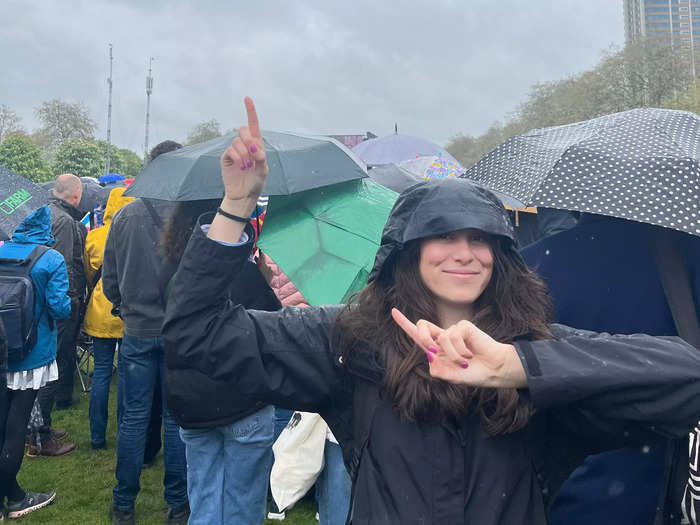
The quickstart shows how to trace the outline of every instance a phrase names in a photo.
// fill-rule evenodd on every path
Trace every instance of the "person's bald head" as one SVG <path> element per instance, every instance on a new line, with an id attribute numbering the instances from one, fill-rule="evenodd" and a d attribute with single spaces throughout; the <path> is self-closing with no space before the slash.
<path id="1" fill-rule="evenodd" d="M 75 174 L 66 173 L 58 176 L 55 183 L 53 191 L 53 195 L 57 198 L 61 199 L 75 207 L 77 207 L 80 202 L 82 194 L 82 182 Z"/>

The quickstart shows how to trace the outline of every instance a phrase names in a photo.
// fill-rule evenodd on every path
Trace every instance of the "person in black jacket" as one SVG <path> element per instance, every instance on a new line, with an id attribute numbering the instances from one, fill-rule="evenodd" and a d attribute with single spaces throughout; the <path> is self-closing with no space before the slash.
<path id="1" fill-rule="evenodd" d="M 236 382 L 215 381 L 181 361 L 173 361 L 168 357 L 177 351 L 166 346 L 166 384 L 167 404 L 173 417 L 180 426 L 180 435 L 186 447 L 188 496 L 191 512 L 188 525 L 223 525 L 231 523 L 242 525 L 258 525 L 264 521 L 270 474 L 273 460 L 272 446 L 274 442 L 274 407 L 258 401 L 244 400 L 238 402 L 230 400 L 230 393 Z M 168 293 L 168 285 L 177 268 L 197 219 L 203 213 L 217 208 L 218 201 L 179 201 L 167 222 L 161 242 L 165 264 L 160 277 L 164 300 Z M 237 300 L 247 308 L 272 311 L 279 310 L 282 306 L 256 263 L 249 261 L 244 264 L 235 282 L 230 284 Z"/>
<path id="2" fill-rule="evenodd" d="M 339 441 L 354 485 L 349 524 L 545 524 L 547 505 L 564 479 L 592 452 L 687 434 L 700 415 L 700 355 L 678 338 L 639 335 L 613 336 L 548 324 L 550 306 L 544 286 L 518 255 L 505 209 L 494 195 L 463 180 L 448 179 L 416 185 L 401 193 L 386 224 L 369 283 L 349 304 L 265 312 L 244 309 L 226 292 L 250 254 L 252 228 L 245 222 L 262 190 L 268 169 L 253 101 L 246 99 L 249 121 L 220 159 L 226 193 L 215 216 L 203 216 L 195 229 L 172 284 L 163 331 L 167 346 L 174 349 L 173 361 L 185 362 L 213 380 L 236 382 L 229 398 L 232 402 L 248 398 L 320 413 Z M 212 221 L 205 234 L 201 226 Z"/>

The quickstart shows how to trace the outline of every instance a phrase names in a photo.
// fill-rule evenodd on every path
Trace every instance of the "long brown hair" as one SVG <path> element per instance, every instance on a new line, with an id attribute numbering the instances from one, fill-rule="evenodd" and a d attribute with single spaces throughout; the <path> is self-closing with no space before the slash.
<path id="1" fill-rule="evenodd" d="M 161 235 L 161 247 L 162 255 L 175 262 L 179 262 L 183 255 L 193 229 L 197 222 L 199 216 L 207 212 L 216 210 L 218 204 L 220 199 L 214 200 L 181 201 L 176 204 L 172 213 L 166 222 L 164 229 Z"/>
<path id="2" fill-rule="evenodd" d="M 353 298 L 338 319 L 345 362 L 376 352 L 384 368 L 384 385 L 401 417 L 408 421 L 435 421 L 436 417 L 452 416 L 460 418 L 477 411 L 483 427 L 488 436 L 516 431 L 525 426 L 532 414 L 515 389 L 476 388 L 457 385 L 431 377 L 424 352 L 396 325 L 390 314 L 391 308 L 396 307 L 413 320 L 423 319 L 439 324 L 434 296 L 422 281 L 419 272 L 419 263 L 421 240 L 409 242 L 382 274 L 382 279 L 371 282 Z M 527 267 L 510 240 L 504 237 L 492 236 L 490 240 L 494 256 L 493 272 L 489 284 L 476 302 L 473 322 L 499 342 L 509 343 L 518 338 L 539 339 L 552 337 L 548 327 L 552 314 L 551 300 L 542 280 Z"/>

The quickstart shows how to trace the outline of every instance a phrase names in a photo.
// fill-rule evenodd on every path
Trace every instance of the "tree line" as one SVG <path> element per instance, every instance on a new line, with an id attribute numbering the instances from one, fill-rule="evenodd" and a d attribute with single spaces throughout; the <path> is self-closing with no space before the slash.
<path id="1" fill-rule="evenodd" d="M 471 167 L 482 157 L 509 138 L 539 128 L 568 124 L 640 107 L 654 107 L 676 109 L 698 112 L 700 92 L 693 74 L 692 61 L 694 57 L 685 50 L 671 47 L 666 39 L 648 38 L 629 43 L 624 48 L 606 50 L 595 67 L 580 74 L 559 80 L 534 84 L 526 98 L 504 122 L 495 121 L 485 133 L 477 137 L 461 134 L 451 138 L 445 148 L 466 168 Z"/>
<path id="2" fill-rule="evenodd" d="M 82 176 L 98 177 L 104 174 L 107 146 L 106 141 L 95 139 L 96 124 L 90 117 L 88 110 L 83 104 L 66 102 L 59 99 L 42 102 L 35 110 L 36 115 L 41 124 L 40 128 L 28 133 L 21 124 L 21 120 L 15 111 L 6 105 L 0 103 L 0 165 L 36 182 L 43 182 L 51 180 L 61 173 L 70 172 Z M 136 176 L 142 168 L 143 162 L 140 156 L 129 149 L 112 146 L 110 148 L 110 171 L 121 174 L 127 178 Z"/>

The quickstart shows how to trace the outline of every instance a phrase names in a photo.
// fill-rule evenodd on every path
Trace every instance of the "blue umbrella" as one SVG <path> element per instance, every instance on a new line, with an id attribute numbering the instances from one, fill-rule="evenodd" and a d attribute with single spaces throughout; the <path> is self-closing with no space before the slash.
<path id="1" fill-rule="evenodd" d="M 369 165 L 397 164 L 417 157 L 434 155 L 445 158 L 449 162 L 458 164 L 457 160 L 445 150 L 423 138 L 406 135 L 395 134 L 365 141 L 355 146 L 352 151 Z"/>

